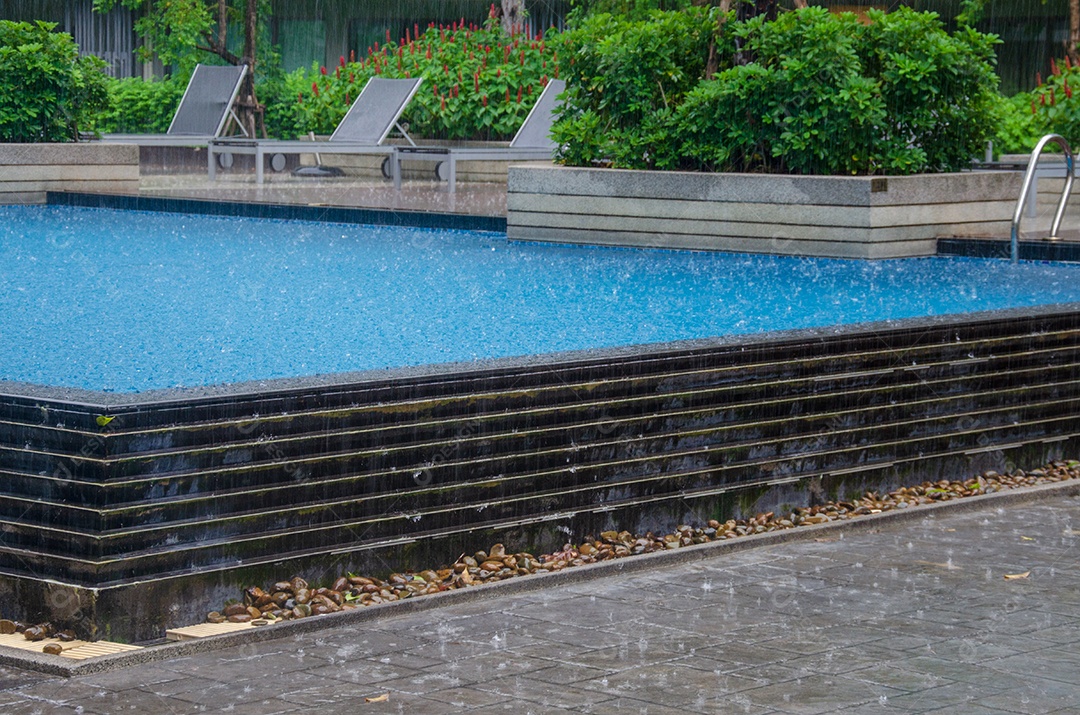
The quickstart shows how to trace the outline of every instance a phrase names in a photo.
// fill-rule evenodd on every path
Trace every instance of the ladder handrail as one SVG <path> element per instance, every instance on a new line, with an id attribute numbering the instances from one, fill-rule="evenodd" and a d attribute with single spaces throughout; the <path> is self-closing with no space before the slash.
<path id="1" fill-rule="evenodd" d="M 1015 264 L 1018 260 L 1018 245 L 1019 227 L 1025 202 L 1030 191 L 1043 148 L 1052 141 L 1058 144 L 1063 149 L 1066 160 L 1066 181 L 1047 240 L 1058 240 L 1058 233 L 1075 176 L 1075 162 L 1067 140 L 1059 134 L 1048 134 L 1041 138 L 1032 152 L 1024 177 L 1021 192 L 1013 218 L 1011 227 L 1010 246 L 1011 261 Z"/>

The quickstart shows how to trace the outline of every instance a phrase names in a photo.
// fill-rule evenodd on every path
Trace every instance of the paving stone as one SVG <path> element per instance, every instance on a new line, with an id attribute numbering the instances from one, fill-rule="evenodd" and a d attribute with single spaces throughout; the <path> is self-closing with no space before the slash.
<path id="1" fill-rule="evenodd" d="M 418 675 L 424 671 L 418 668 L 409 668 L 391 664 L 387 664 L 361 659 L 332 664 L 314 668 L 304 672 L 300 677 L 317 681 L 326 679 L 358 686 L 374 686 L 383 682 Z"/>
<path id="2" fill-rule="evenodd" d="M 1037 677 L 1025 676 L 997 694 L 979 698 L 980 704 L 1026 715 L 1038 715 L 1064 709 L 1073 712 L 1077 712 L 1080 698 L 1080 686 L 1077 682 L 1067 683 Z"/>
<path id="3" fill-rule="evenodd" d="M 1080 653 L 1075 648 L 1068 650 L 1061 648 L 1047 648 L 1037 652 L 1036 656 L 1026 654 L 995 660 L 988 664 L 997 669 L 1021 676 L 1031 675 L 1050 680 L 1055 680 L 1065 683 L 1077 684 L 1080 671 Z"/>
<path id="4" fill-rule="evenodd" d="M 677 663 L 665 663 L 628 669 L 612 675 L 579 683 L 580 688 L 604 693 L 611 696 L 661 703 L 668 706 L 681 706 L 708 697 L 742 691 L 754 685 L 751 680 L 738 675 L 710 672 L 685 667 Z"/>
<path id="5" fill-rule="evenodd" d="M 907 670 L 890 663 L 883 663 L 879 662 L 869 667 L 847 672 L 847 677 L 872 684 L 886 686 L 904 692 L 918 692 L 955 682 L 944 678 L 932 673 Z"/>
<path id="6" fill-rule="evenodd" d="M 612 699 L 612 695 L 604 691 L 587 688 L 590 681 L 574 685 L 551 683 L 535 679 L 531 673 L 524 676 L 514 676 L 481 682 L 476 685 L 476 689 L 489 693 L 500 702 L 524 701 L 536 704 L 568 709 L 601 703 Z"/>
<path id="7" fill-rule="evenodd" d="M 934 712 L 943 708 L 951 712 L 959 712 L 961 707 L 978 706 L 983 699 L 999 694 L 1003 688 L 991 688 L 984 684 L 976 684 L 961 682 L 954 682 L 938 687 L 888 698 L 888 705 L 904 711 L 922 713 Z"/>
<path id="8" fill-rule="evenodd" d="M 904 691 L 878 684 L 871 684 L 842 676 L 819 675 L 796 679 L 770 685 L 744 692 L 756 705 L 773 708 L 780 712 L 804 715 L 815 715 L 819 713 L 831 712 L 845 705 L 856 705 L 874 701 L 883 702 Z"/>
<path id="9" fill-rule="evenodd" d="M 642 701 L 627 697 L 618 697 L 599 703 L 580 706 L 575 712 L 598 715 L 684 715 L 688 712 L 714 712 L 712 711 L 698 711 L 682 707 L 672 707 L 662 703 Z"/>

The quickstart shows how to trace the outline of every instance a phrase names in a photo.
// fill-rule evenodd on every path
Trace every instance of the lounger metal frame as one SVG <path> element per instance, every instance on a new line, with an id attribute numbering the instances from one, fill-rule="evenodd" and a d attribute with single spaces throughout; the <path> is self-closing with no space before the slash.
<path id="1" fill-rule="evenodd" d="M 375 144 L 354 142 L 335 139 L 355 111 L 363 111 L 362 101 L 370 83 L 361 92 L 328 141 L 272 140 L 218 138 L 208 144 L 208 175 L 211 180 L 217 179 L 217 156 L 230 154 L 255 155 L 256 184 L 263 184 L 265 180 L 265 160 L 267 156 L 310 153 L 319 154 L 347 154 L 356 155 L 379 154 L 389 157 L 395 151 L 395 146 L 381 144 L 396 127 L 411 144 L 411 139 L 399 123 L 400 116 L 417 92 L 422 82 L 422 78 L 416 78 L 410 92 L 400 104 L 392 121 L 388 123 Z"/>

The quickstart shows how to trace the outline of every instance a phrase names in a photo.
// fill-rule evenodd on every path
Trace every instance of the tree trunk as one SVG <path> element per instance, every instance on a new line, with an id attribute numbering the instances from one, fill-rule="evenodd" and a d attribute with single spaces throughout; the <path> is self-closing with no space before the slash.
<path id="1" fill-rule="evenodd" d="M 264 139 L 266 135 L 264 119 L 264 107 L 258 103 L 255 92 L 254 77 L 256 62 L 257 16 L 258 0 L 247 0 L 246 7 L 244 29 L 244 52 L 240 62 L 247 65 L 248 70 L 240 90 L 237 105 L 239 119 L 248 137 L 255 138 L 259 129 Z"/>
<path id="2" fill-rule="evenodd" d="M 501 26 L 504 32 L 511 36 L 519 34 L 523 31 L 524 21 L 524 0 L 501 0 Z"/>
<path id="3" fill-rule="evenodd" d="M 1069 39 L 1068 43 L 1067 54 L 1072 64 L 1075 66 L 1080 63 L 1080 52 L 1078 52 L 1078 43 L 1080 43 L 1080 0 L 1070 0 L 1069 5 Z"/>
<path id="4" fill-rule="evenodd" d="M 795 10 L 796 9 L 802 9 L 807 7 L 807 0 L 793 0 Z"/>

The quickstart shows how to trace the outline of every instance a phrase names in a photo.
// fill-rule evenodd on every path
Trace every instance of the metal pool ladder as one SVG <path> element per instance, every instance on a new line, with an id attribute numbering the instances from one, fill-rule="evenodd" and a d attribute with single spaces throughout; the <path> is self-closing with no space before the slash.
<path id="1" fill-rule="evenodd" d="M 1067 140 L 1058 134 L 1048 134 L 1040 139 L 1032 153 L 1024 177 L 1020 196 L 1014 214 L 1011 227 L 1010 248 L 1011 261 L 1015 264 L 1018 260 L 1018 243 L 1019 227 L 1024 207 L 1035 178 L 1042 150 L 1049 142 L 1055 142 L 1063 149 L 1066 161 L 1066 181 L 1047 240 L 1054 241 L 1059 240 L 1058 233 L 1075 177 L 1075 162 Z"/>

